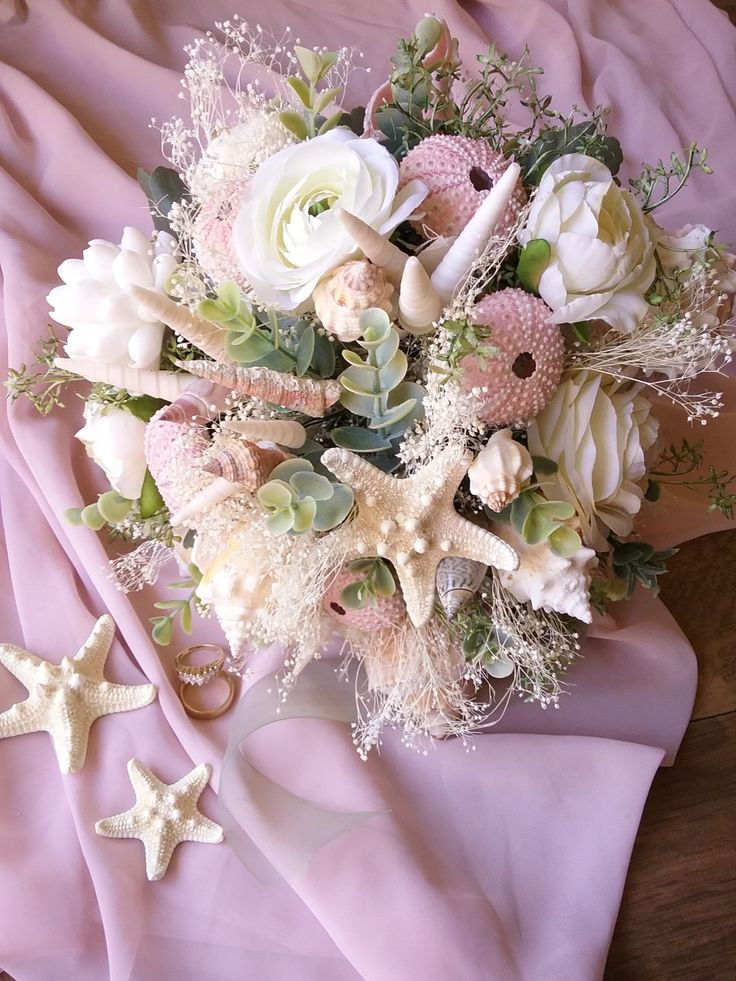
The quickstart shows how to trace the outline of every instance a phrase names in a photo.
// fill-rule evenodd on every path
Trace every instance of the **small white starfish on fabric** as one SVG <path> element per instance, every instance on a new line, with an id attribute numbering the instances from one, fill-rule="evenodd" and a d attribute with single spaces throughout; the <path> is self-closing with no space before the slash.
<path id="1" fill-rule="evenodd" d="M 205 817 L 197 808 L 197 802 L 209 780 L 211 769 L 208 764 L 200 764 L 178 781 L 169 785 L 160 780 L 136 758 L 128 762 L 128 773 L 136 795 L 136 804 L 126 812 L 98 821 L 94 827 L 99 836 L 114 838 L 138 838 L 145 848 L 147 878 L 151 881 L 159 880 L 165 875 L 174 850 L 180 842 L 189 841 L 215 844 L 223 840 L 223 829 L 216 823 Z"/>
<path id="2" fill-rule="evenodd" d="M 0 739 L 44 730 L 51 735 L 61 773 L 74 773 L 81 769 L 85 761 L 90 729 L 95 720 L 105 715 L 141 708 L 152 702 L 156 696 L 156 687 L 150 684 L 132 686 L 112 683 L 104 678 L 103 669 L 114 637 L 115 625 L 111 616 L 104 615 L 98 619 L 89 637 L 74 658 L 64 657 L 59 665 L 52 664 L 15 645 L 0 644 L 0 661 L 29 691 L 28 699 L 15 704 L 0 715 Z"/>
<path id="3" fill-rule="evenodd" d="M 519 559 L 515 550 L 495 535 L 460 516 L 454 508 L 455 494 L 473 459 L 473 454 L 456 445 L 443 450 L 426 466 L 407 478 L 401 479 L 389 476 L 357 455 L 345 449 L 332 448 L 323 453 L 321 460 L 326 467 L 353 490 L 358 508 L 357 514 L 345 528 L 357 554 L 386 558 L 393 564 L 403 592 L 409 617 L 415 626 L 421 627 L 431 618 L 435 597 L 435 575 L 440 561 L 449 556 L 464 557 L 505 570 L 517 569 Z"/>

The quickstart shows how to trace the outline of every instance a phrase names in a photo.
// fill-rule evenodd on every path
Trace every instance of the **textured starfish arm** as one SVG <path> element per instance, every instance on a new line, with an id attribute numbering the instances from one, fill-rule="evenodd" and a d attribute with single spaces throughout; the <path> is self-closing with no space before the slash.
<path id="1" fill-rule="evenodd" d="M 519 557 L 515 550 L 509 545 L 495 535 L 458 516 L 451 521 L 450 534 L 455 546 L 452 550 L 453 554 L 474 560 L 503 570 L 512 571 L 519 567 Z"/>
<path id="2" fill-rule="evenodd" d="M 95 830 L 98 835 L 110 838 L 130 838 L 139 836 L 139 826 L 136 818 L 137 812 L 137 805 L 125 812 L 97 821 L 95 825 Z"/>
<path id="3" fill-rule="evenodd" d="M 171 786 L 171 790 L 178 795 L 185 795 L 193 802 L 195 802 L 208 784 L 211 772 L 211 767 L 205 763 L 201 763 L 188 774 Z"/>
<path id="4" fill-rule="evenodd" d="M 168 789 L 166 784 L 161 781 L 147 768 L 137 758 L 132 758 L 127 765 L 128 775 L 137 797 L 139 800 L 146 799 L 147 795 L 161 793 Z"/>
<path id="5" fill-rule="evenodd" d="M 223 841 L 224 837 L 224 833 L 222 827 L 198 812 L 198 819 L 195 826 L 190 826 L 186 831 L 185 836 L 185 840 L 214 844 Z"/>
<path id="6" fill-rule="evenodd" d="M 0 714 L 0 738 L 10 737 L 35 732 L 44 728 L 39 717 L 39 712 L 32 697 L 16 704 Z"/>
<path id="7" fill-rule="evenodd" d="M 417 626 L 421 626 L 428 622 L 433 613 L 435 597 L 435 579 L 437 562 L 429 561 L 418 563 L 414 562 L 409 565 L 395 567 L 399 580 L 410 619 Z"/>
<path id="8" fill-rule="evenodd" d="M 29 691 L 38 678 L 38 672 L 41 666 L 48 663 L 16 645 L 6 644 L 0 644 L 0 661 Z M 49 669 L 53 670 L 53 666 L 49 665 Z"/>
<path id="9" fill-rule="evenodd" d="M 147 684 L 131 686 L 117 684 L 109 682 L 103 682 L 98 686 L 90 689 L 85 693 L 86 701 L 95 718 L 108 714 L 133 710 L 144 707 L 155 700 L 157 691 L 155 685 Z"/>
<path id="10" fill-rule="evenodd" d="M 79 771 L 85 763 L 90 727 L 94 719 L 87 706 L 83 704 L 72 707 L 65 702 L 60 705 L 51 707 L 50 722 L 47 727 L 51 736 L 59 767 L 62 773 L 74 773 Z"/>
<path id="11" fill-rule="evenodd" d="M 145 847 L 146 869 L 147 878 L 151 881 L 158 881 L 165 875 L 173 853 L 180 841 L 178 837 L 166 834 L 153 837 L 146 836 L 141 838 Z"/>
<path id="12" fill-rule="evenodd" d="M 115 624 L 111 616 L 105 614 L 98 619 L 90 635 L 74 659 L 85 666 L 87 676 L 91 679 L 98 681 L 103 680 L 103 669 L 115 634 Z"/>

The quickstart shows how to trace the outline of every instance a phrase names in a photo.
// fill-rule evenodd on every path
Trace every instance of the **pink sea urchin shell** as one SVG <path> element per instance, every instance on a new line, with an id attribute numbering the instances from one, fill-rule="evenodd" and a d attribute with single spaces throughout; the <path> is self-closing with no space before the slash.
<path id="1" fill-rule="evenodd" d="M 520 289 L 504 289 L 482 299 L 473 309 L 473 323 L 489 326 L 489 343 L 499 352 L 481 360 L 471 355 L 462 359 L 464 391 L 479 390 L 482 407 L 479 417 L 490 424 L 501 426 L 531 419 L 539 413 L 558 386 L 563 369 L 564 341 L 558 326 L 546 323 L 551 311 L 541 300 Z"/>
<path id="2" fill-rule="evenodd" d="M 462 231 L 487 195 L 492 186 L 506 170 L 510 162 L 491 148 L 487 142 L 459 136 L 433 135 L 423 140 L 406 155 L 400 164 L 400 181 L 402 186 L 415 178 L 426 184 L 429 192 L 422 205 L 423 217 L 412 223 L 417 231 L 425 234 L 429 232 L 442 236 L 456 236 Z M 511 228 L 527 198 L 520 184 L 517 184 L 505 213 L 495 232 L 502 235 Z"/>
<path id="3" fill-rule="evenodd" d="M 393 596 L 379 599 L 375 605 L 369 604 L 359 609 L 349 609 L 341 603 L 341 591 L 347 586 L 359 580 L 361 576 L 350 572 L 345 566 L 335 578 L 323 598 L 322 604 L 324 609 L 333 619 L 342 623 L 348 628 L 369 632 L 396 626 L 406 617 L 406 608 L 401 591 L 397 588 Z"/>
<path id="4" fill-rule="evenodd" d="M 217 283 L 230 279 L 240 282 L 242 276 L 232 243 L 232 228 L 247 181 L 223 181 L 203 204 L 194 221 L 192 235 L 197 262 L 204 271 L 208 275 Z"/>

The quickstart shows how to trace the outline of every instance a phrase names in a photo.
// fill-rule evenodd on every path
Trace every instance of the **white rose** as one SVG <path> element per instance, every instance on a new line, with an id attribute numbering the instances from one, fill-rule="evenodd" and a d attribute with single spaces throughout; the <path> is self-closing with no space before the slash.
<path id="1" fill-rule="evenodd" d="M 643 498 L 646 469 L 645 455 L 655 442 L 658 434 L 658 423 L 650 414 L 651 405 L 639 385 L 605 380 L 599 375 L 582 371 L 572 374 L 558 389 L 552 398 L 528 427 L 528 446 L 531 453 L 549 458 L 558 464 L 558 472 L 551 478 L 543 478 L 545 495 L 550 499 L 567 501 L 574 506 L 581 522 L 581 533 L 586 544 L 598 550 L 607 550 L 606 537 L 610 528 L 619 538 L 629 535 Z"/>
<path id="2" fill-rule="evenodd" d="M 563 323 L 599 319 L 622 331 L 631 331 L 646 312 L 648 306 L 643 296 L 655 277 L 654 245 L 647 220 L 632 195 L 616 185 L 608 168 L 594 158 L 581 154 L 571 154 L 554 161 L 544 174 L 532 203 L 527 223 L 518 238 L 523 246 L 533 239 L 543 239 L 551 245 L 551 254 L 538 285 L 539 294 L 554 312 L 550 323 Z"/>
<path id="3" fill-rule="evenodd" d="M 82 358 L 145 369 L 158 369 L 165 324 L 139 310 L 138 305 L 128 293 L 132 284 L 162 291 L 178 263 L 175 239 L 166 233 L 157 233 L 153 241 L 134 227 L 126 227 L 119 246 L 104 240 L 92 240 L 81 258 L 65 260 L 57 270 L 64 284 L 51 290 L 46 299 L 52 308 L 50 316 L 58 323 L 72 329 L 64 346 L 69 359 Z"/>
<path id="4" fill-rule="evenodd" d="M 140 495 L 147 467 L 144 449 L 145 422 L 124 410 L 116 407 L 106 407 L 97 403 L 87 402 L 84 409 L 85 426 L 74 435 L 84 443 L 88 455 L 103 469 L 112 488 L 128 500 L 137 500 Z"/>
<path id="5" fill-rule="evenodd" d="M 402 221 L 410 215 L 426 196 L 426 186 L 413 180 L 398 193 L 399 167 L 388 151 L 373 139 L 358 138 L 347 128 L 338 128 L 322 136 L 284 149 L 263 163 L 248 185 L 233 230 L 233 244 L 244 275 L 262 301 L 290 311 L 305 306 L 318 280 L 356 252 L 356 245 L 333 210 L 337 205 L 354 214 L 382 234 L 388 234 Z"/>

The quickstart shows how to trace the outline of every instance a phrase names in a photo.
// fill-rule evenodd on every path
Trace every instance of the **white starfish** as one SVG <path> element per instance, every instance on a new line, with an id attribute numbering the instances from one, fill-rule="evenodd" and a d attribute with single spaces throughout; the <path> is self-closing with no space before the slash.
<path id="1" fill-rule="evenodd" d="M 518 555 L 513 548 L 493 534 L 461 517 L 454 509 L 455 494 L 473 459 L 473 453 L 451 445 L 437 455 L 429 464 L 408 478 L 400 479 L 389 476 L 357 455 L 344 449 L 329 448 L 322 456 L 322 463 L 353 490 L 358 508 L 357 514 L 346 528 L 346 534 L 359 555 L 378 555 L 392 562 L 401 586 L 410 619 L 419 628 L 431 618 L 435 595 L 435 579 L 437 567 L 442 559 L 451 556 L 464 557 L 505 570 L 514 570 L 518 565 Z"/>
<path id="2" fill-rule="evenodd" d="M 95 720 L 105 715 L 141 708 L 156 698 L 156 687 L 150 684 L 130 686 L 108 682 L 102 674 L 114 634 L 116 624 L 108 614 L 99 618 L 88 639 L 74 658 L 64 657 L 59 665 L 52 664 L 15 645 L 0 644 L 0 661 L 30 691 L 27 699 L 12 706 L 0 715 L 0 738 L 42 731 L 48 732 L 52 738 L 61 773 L 76 773 L 84 765 L 90 729 Z"/>
<path id="3" fill-rule="evenodd" d="M 136 804 L 127 811 L 98 821 L 94 827 L 99 836 L 115 838 L 139 838 L 145 849 L 147 878 L 151 881 L 159 880 L 165 875 L 172 855 L 178 844 L 185 841 L 216 843 L 223 841 L 223 829 L 216 823 L 205 817 L 197 808 L 197 802 L 209 780 L 211 769 L 208 764 L 200 764 L 180 780 L 170 785 L 161 781 L 137 759 L 131 759 L 128 764 L 128 774 L 136 795 Z"/>

